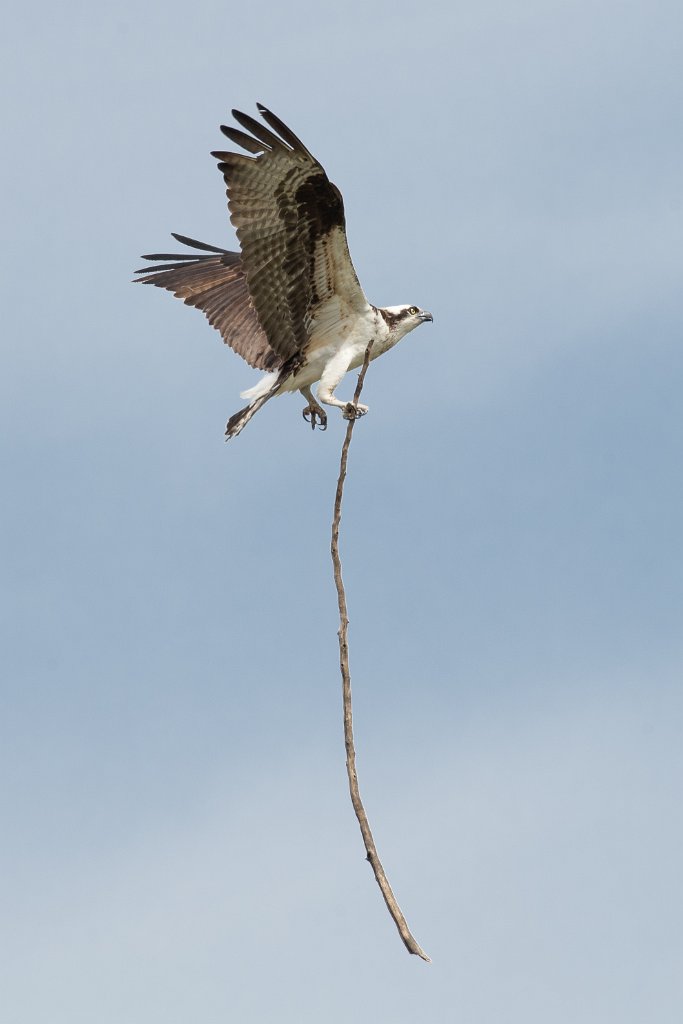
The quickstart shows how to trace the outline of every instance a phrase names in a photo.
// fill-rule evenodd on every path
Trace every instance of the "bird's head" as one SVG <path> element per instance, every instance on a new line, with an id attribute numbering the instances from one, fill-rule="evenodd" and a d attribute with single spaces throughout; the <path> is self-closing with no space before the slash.
<path id="1" fill-rule="evenodd" d="M 379 311 L 397 341 L 424 322 L 433 322 L 433 317 L 431 313 L 412 304 L 381 308 Z"/>

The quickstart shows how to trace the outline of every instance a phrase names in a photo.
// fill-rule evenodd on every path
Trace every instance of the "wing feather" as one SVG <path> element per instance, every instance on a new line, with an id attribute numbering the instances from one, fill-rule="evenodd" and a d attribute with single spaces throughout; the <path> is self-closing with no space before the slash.
<path id="1" fill-rule="evenodd" d="M 175 233 L 173 238 L 197 252 L 151 254 L 144 257 L 157 265 L 137 271 L 139 282 L 166 288 L 187 303 L 201 309 L 226 342 L 254 368 L 294 372 L 304 359 L 315 327 L 324 322 L 328 332 L 348 311 L 362 312 L 369 308 L 348 252 L 342 195 L 322 167 L 292 130 L 260 103 L 257 108 L 265 124 L 240 111 L 231 112 L 241 129 L 221 125 L 222 134 L 246 152 L 214 151 L 226 183 L 229 211 L 242 248 L 240 255 Z"/>
<path id="2" fill-rule="evenodd" d="M 348 251 L 342 195 L 316 160 L 294 133 L 278 118 L 259 103 L 258 110 L 268 126 L 239 111 L 232 111 L 234 118 L 249 135 L 235 129 L 221 128 L 226 136 L 255 156 L 222 151 L 213 152 L 227 185 L 228 206 L 241 246 L 241 261 L 252 306 L 270 346 L 284 361 L 305 356 L 317 308 L 335 296 L 345 305 L 359 311 L 367 308 L 367 301 L 359 283 Z"/>
<path id="3" fill-rule="evenodd" d="M 220 130 L 234 143 L 241 146 L 247 151 L 255 154 L 263 152 L 264 146 L 248 135 L 230 126 L 221 125 Z"/>
<path id="4" fill-rule="evenodd" d="M 282 141 L 274 133 L 270 131 L 254 118 L 233 108 L 231 112 L 233 117 L 249 132 L 270 150 L 277 150 L 288 149 Z"/>
<path id="5" fill-rule="evenodd" d="M 269 344 L 252 304 L 239 254 L 230 252 L 174 234 L 177 239 L 202 250 L 206 250 L 213 255 L 184 254 L 180 255 L 159 254 L 142 257 L 151 260 L 172 260 L 172 263 L 162 263 L 135 272 L 143 275 L 135 280 L 167 289 L 186 303 L 202 310 L 211 324 L 218 330 L 225 342 L 254 368 L 271 371 L 280 367 L 282 359 Z"/>
<path id="6" fill-rule="evenodd" d="M 275 115 L 264 106 L 258 102 L 257 107 L 261 115 L 268 124 L 289 144 L 291 148 L 316 163 L 315 159 L 297 136 Z"/>

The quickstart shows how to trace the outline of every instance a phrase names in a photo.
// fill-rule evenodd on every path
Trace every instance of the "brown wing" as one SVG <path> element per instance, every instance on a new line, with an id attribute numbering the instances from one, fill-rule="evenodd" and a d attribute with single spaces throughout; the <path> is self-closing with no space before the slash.
<path id="1" fill-rule="evenodd" d="M 282 359 L 271 347 L 260 325 L 251 301 L 239 254 L 216 248 L 174 233 L 177 240 L 198 249 L 207 251 L 212 255 L 182 254 L 156 254 L 144 256 L 143 259 L 163 261 L 151 268 L 143 268 L 135 273 L 146 275 L 135 279 L 142 283 L 150 284 L 167 289 L 186 303 L 202 310 L 211 324 L 219 331 L 224 341 L 254 368 L 271 371 L 281 365 Z"/>
<path id="2" fill-rule="evenodd" d="M 234 109 L 233 116 L 251 135 L 230 127 L 220 126 L 225 135 L 253 156 L 220 151 L 214 153 L 227 185 L 228 204 L 241 247 L 241 262 L 253 307 L 271 348 L 284 360 L 303 358 L 316 309 L 335 297 L 348 307 L 367 310 L 367 303 L 348 253 L 342 195 L 330 181 L 321 165 L 284 123 L 259 103 L 258 110 L 270 128 Z"/>

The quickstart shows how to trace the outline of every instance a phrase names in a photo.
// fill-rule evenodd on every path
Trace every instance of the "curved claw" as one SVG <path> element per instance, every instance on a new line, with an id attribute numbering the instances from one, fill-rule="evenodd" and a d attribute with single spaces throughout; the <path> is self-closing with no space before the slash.
<path id="1" fill-rule="evenodd" d="M 349 420 L 355 420 L 359 419 L 369 411 L 368 407 L 360 404 L 356 405 L 352 402 L 348 402 L 344 408 L 342 414 L 344 419 Z"/>
<path id="2" fill-rule="evenodd" d="M 327 430 L 327 414 L 319 407 L 314 407 L 310 405 L 303 409 L 302 414 L 306 422 L 311 424 L 312 431 L 317 427 L 322 431 Z"/>

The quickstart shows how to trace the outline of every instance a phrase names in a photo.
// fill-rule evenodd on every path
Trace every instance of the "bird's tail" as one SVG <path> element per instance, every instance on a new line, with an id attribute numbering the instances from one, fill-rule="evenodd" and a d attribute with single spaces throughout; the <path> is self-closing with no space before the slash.
<path id="1" fill-rule="evenodd" d="M 282 367 L 278 373 L 268 375 L 274 378 L 269 388 L 252 399 L 248 405 L 231 416 L 227 423 L 225 432 L 226 440 L 236 437 L 244 428 L 250 420 L 268 400 L 276 395 L 284 381 L 292 374 L 292 359 Z M 260 390 L 258 385 L 250 391 Z M 247 397 L 250 392 L 245 392 L 242 396 Z"/>
<path id="2" fill-rule="evenodd" d="M 254 401 L 247 406 L 231 416 L 227 422 L 225 434 L 226 440 L 231 439 L 239 435 L 248 422 L 273 394 L 271 393 Z"/>

